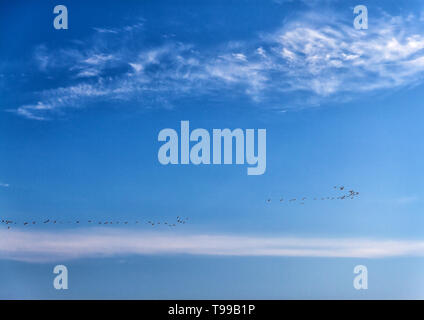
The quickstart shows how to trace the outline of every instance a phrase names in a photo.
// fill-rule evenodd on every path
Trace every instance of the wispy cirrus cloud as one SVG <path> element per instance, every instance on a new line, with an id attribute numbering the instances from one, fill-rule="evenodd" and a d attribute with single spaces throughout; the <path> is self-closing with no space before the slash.
<path id="1" fill-rule="evenodd" d="M 424 241 L 418 240 L 414 241 L 362 239 L 352 238 L 323 238 L 254 236 L 207 234 L 177 234 L 162 232 L 155 233 L 124 230 L 91 229 L 56 232 L 26 231 L 12 229 L 0 231 L 0 259 L 5 259 L 32 262 L 45 262 L 93 257 L 113 257 L 129 255 L 151 255 L 182 254 L 228 256 L 265 256 L 298 257 L 360 258 L 379 258 L 405 256 L 424 256 Z"/>
<path id="2" fill-rule="evenodd" d="M 416 196 L 404 196 L 395 199 L 395 203 L 402 205 L 414 203 L 420 200 L 420 198 Z"/>
<path id="3" fill-rule="evenodd" d="M 415 29 L 418 22 L 416 17 L 393 17 L 385 15 L 379 20 L 375 21 L 370 29 L 359 31 L 354 29 L 351 25 L 337 21 L 329 22 L 313 15 L 301 23 L 295 21 L 286 25 L 278 32 L 271 36 L 278 45 L 272 48 L 289 66 L 287 70 L 289 76 L 288 81 L 291 90 L 302 90 L 311 91 L 319 96 L 327 96 L 343 92 L 360 92 L 391 88 L 413 83 L 417 80 L 421 80 L 423 75 L 423 67 L 417 63 L 424 58 L 424 38 L 419 31 Z"/>
<path id="4" fill-rule="evenodd" d="M 123 32 L 130 32 L 139 30 L 143 28 L 145 20 L 141 18 L 136 23 L 118 28 L 103 27 L 95 27 L 92 29 L 99 33 L 108 34 L 119 34 Z"/>
<path id="5" fill-rule="evenodd" d="M 35 120 L 43 120 L 60 110 L 85 106 L 93 102 L 129 100 L 147 102 L 152 105 L 171 104 L 173 100 L 183 97 L 207 95 L 218 91 L 248 96 L 255 102 L 267 102 L 280 101 L 282 97 L 292 102 L 294 107 L 305 107 L 328 100 L 345 100 L 361 94 L 422 83 L 424 72 L 424 39 L 419 16 L 412 14 L 404 16 L 391 16 L 385 13 L 373 18 L 373 23 L 368 30 L 354 30 L 351 18 L 344 20 L 337 13 L 317 14 L 311 11 L 294 16 L 272 32 L 252 37 L 251 41 L 217 44 L 203 51 L 194 44 L 181 43 L 173 39 L 165 39 L 162 44 L 148 47 L 128 46 L 124 34 L 128 32 L 142 33 L 144 23 L 113 29 L 96 28 L 91 38 L 82 45 L 59 50 L 60 54 L 41 46 L 36 49 L 35 61 L 43 72 L 52 73 L 60 71 L 69 85 L 43 90 L 34 94 L 36 100 L 13 109 L 17 114 Z M 302 93 L 301 104 L 295 100 Z"/>

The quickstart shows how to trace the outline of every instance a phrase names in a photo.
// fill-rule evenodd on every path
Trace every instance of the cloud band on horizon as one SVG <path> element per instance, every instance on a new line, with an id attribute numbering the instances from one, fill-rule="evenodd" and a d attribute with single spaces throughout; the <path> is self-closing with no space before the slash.
<path id="1" fill-rule="evenodd" d="M 99 228 L 78 230 L 69 230 L 60 232 L 42 231 L 0 230 L 0 259 L 38 263 L 86 258 L 112 257 L 130 255 L 159 255 L 178 254 L 228 256 L 259 256 L 292 257 L 353 258 L 380 258 L 410 256 L 424 256 L 424 240 L 402 240 L 351 238 L 278 237 L 214 234 L 185 234 L 158 232 L 139 232 L 120 229 L 116 230 L 110 230 Z"/>

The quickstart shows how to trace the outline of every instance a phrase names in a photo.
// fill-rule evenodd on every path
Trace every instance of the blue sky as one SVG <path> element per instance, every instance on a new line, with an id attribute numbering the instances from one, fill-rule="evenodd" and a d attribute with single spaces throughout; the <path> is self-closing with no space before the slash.
<path id="1" fill-rule="evenodd" d="M 373 1 L 367 4 L 369 17 L 369 30 L 353 29 L 353 1 L 205 1 L 200 4 L 194 1 L 73 1 L 66 4 L 69 16 L 69 30 L 53 29 L 53 7 L 59 3 L 18 1 L 0 4 L 0 204 L 1 218 L 19 222 L 10 229 L 2 223 L 0 230 L 0 298 L 423 298 L 424 264 L 422 167 L 424 44 L 424 12 L 420 2 Z M 165 128 L 179 129 L 181 120 L 189 120 L 191 128 L 262 128 L 267 130 L 267 169 L 263 176 L 247 176 L 245 165 L 162 166 L 157 159 L 159 131 Z M 52 287 L 54 265 L 65 264 L 70 271 L 69 291 L 57 291 Z M 369 271 L 369 290 L 357 291 L 352 286 L 354 265 L 365 264 Z M 342 195 L 335 185 L 361 192 L 357 198 L 345 200 L 311 200 Z M 140 225 L 89 225 L 87 221 L 141 221 Z M 64 223 L 23 226 L 23 221 L 43 221 L 50 218 Z M 163 222 L 175 222 L 178 215 L 190 220 L 173 228 L 163 226 Z M 308 198 L 305 204 L 280 202 L 279 198 Z M 161 226 L 145 224 L 148 220 L 162 222 Z"/>

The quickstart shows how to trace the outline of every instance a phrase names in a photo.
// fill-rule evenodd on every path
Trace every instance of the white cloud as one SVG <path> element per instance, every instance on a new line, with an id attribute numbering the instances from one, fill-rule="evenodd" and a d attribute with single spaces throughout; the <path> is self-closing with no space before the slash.
<path id="1" fill-rule="evenodd" d="M 413 203 L 419 201 L 419 198 L 416 196 L 404 196 L 396 199 L 395 200 L 396 203 L 399 204 L 403 205 L 404 204 L 408 204 Z"/>
<path id="2" fill-rule="evenodd" d="M 264 49 L 262 47 L 258 47 L 256 50 L 256 53 L 263 57 L 266 57 L 266 53 Z"/>
<path id="3" fill-rule="evenodd" d="M 401 17 L 394 17 L 374 20 L 373 27 L 366 31 L 357 31 L 349 24 L 330 20 L 324 15 L 318 16 L 310 14 L 301 19 L 293 21 L 285 25 L 280 31 L 268 36 L 268 41 L 272 47 L 274 54 L 274 65 L 280 66 L 289 76 L 286 80 L 291 90 L 298 90 L 311 91 L 317 95 L 325 97 L 341 93 L 345 94 L 391 88 L 410 84 L 422 77 L 423 69 L 416 66 L 417 59 L 421 59 L 424 55 L 424 37 L 411 26 L 412 23 Z"/>
<path id="4" fill-rule="evenodd" d="M 118 30 L 107 28 L 102 28 L 94 27 L 93 29 L 98 32 L 101 33 L 105 33 L 118 34 L 119 32 Z"/>
<path id="5" fill-rule="evenodd" d="M 95 54 L 83 60 L 84 63 L 93 65 L 97 65 L 102 64 L 106 62 L 114 59 L 114 56 L 110 54 L 106 55 L 107 54 Z"/>
<path id="6" fill-rule="evenodd" d="M 54 261 L 90 257 L 107 257 L 129 255 L 181 254 L 231 256 L 262 256 L 307 257 L 351 258 L 379 258 L 405 256 L 424 256 L 424 241 L 380 240 L 349 238 L 322 238 L 249 236 L 208 234 L 181 234 L 162 232 L 141 232 L 126 230 L 92 229 L 56 232 L 33 232 L 14 229 L 0 231 L 0 259 L 7 259 L 34 262 Z"/>
<path id="7" fill-rule="evenodd" d="M 34 58 L 37 65 L 40 70 L 45 71 L 49 66 L 51 62 L 50 56 L 48 53 L 48 51 L 45 45 L 39 45 L 41 46 L 37 46 L 34 53 Z"/>
<path id="8" fill-rule="evenodd" d="M 244 54 L 240 53 L 233 53 L 232 55 L 235 59 L 246 62 L 247 60 L 246 56 Z"/>
<path id="9" fill-rule="evenodd" d="M 129 63 L 129 64 L 136 72 L 140 72 L 143 68 L 144 67 L 140 64 L 136 63 Z"/>
<path id="10" fill-rule="evenodd" d="M 139 19 L 139 21 L 131 25 L 127 25 L 121 28 L 109 28 L 95 27 L 92 29 L 101 34 L 105 34 L 118 35 L 122 33 L 123 32 L 129 32 L 136 31 L 144 27 L 144 19 Z"/>
<path id="11" fill-rule="evenodd" d="M 101 72 L 97 69 L 91 68 L 80 71 L 76 76 L 76 77 L 80 78 L 95 77 L 99 75 L 100 73 Z"/>
<path id="12" fill-rule="evenodd" d="M 116 29 L 96 29 L 93 43 L 76 48 L 60 49 L 60 55 L 40 45 L 36 51 L 36 62 L 44 72 L 56 70 L 68 78 L 69 87 L 51 88 L 36 94 L 42 104 L 51 107 L 47 109 L 34 108 L 33 102 L 15 108 L 15 113 L 28 118 L 41 120 L 54 110 L 72 107 L 76 108 L 90 104 L 88 98 L 106 100 L 121 99 L 148 102 L 160 101 L 169 104 L 175 99 L 186 96 L 203 95 L 216 92 L 248 95 L 254 101 L 281 101 L 282 97 L 294 107 L 299 107 L 299 103 L 291 100 L 292 93 L 295 100 L 298 92 L 303 92 L 302 107 L 312 106 L 328 99 L 348 100 L 357 94 L 421 83 L 424 73 L 424 41 L 417 16 L 411 15 L 394 17 L 386 14 L 373 18 L 373 27 L 367 30 L 356 31 L 352 26 L 352 21 L 342 21 L 337 19 L 338 14 L 316 14 L 312 11 L 292 18 L 275 31 L 244 42 L 232 41 L 224 45 L 210 46 L 207 51 L 201 52 L 195 46 L 167 39 L 164 44 L 151 47 L 127 45 L 127 37 L 114 38 L 113 49 L 108 49 L 109 38 L 104 34 L 138 32 L 142 30 L 143 23 Z M 58 62 L 57 56 L 67 57 Z"/>
<path id="13" fill-rule="evenodd" d="M 1 183 L 0 181 L 0 187 L 8 188 L 10 185 L 6 183 Z"/>
<path id="14" fill-rule="evenodd" d="M 23 105 L 18 108 L 15 111 L 17 114 L 33 120 L 46 120 L 46 118 L 41 114 L 45 114 L 47 110 L 48 111 L 53 109 L 54 108 L 50 105 L 40 101 L 37 104 Z"/>

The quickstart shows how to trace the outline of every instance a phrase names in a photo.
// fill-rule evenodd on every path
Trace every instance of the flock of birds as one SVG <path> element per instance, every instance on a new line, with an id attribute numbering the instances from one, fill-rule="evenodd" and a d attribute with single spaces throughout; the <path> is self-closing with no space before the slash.
<path id="1" fill-rule="evenodd" d="M 303 197 L 286 199 L 286 201 L 282 196 L 279 200 L 279 202 L 284 203 L 282 202 L 291 203 L 299 203 L 300 205 L 304 205 L 306 200 L 320 201 L 327 200 L 338 200 L 353 199 L 360 194 L 356 191 L 352 189 L 347 191 L 345 187 L 346 186 L 334 186 L 333 189 L 344 192 L 344 194 L 337 196 L 315 197 Z M 272 200 L 273 199 L 269 198 L 265 201 L 269 204 Z"/>
<path id="2" fill-rule="evenodd" d="M 71 220 L 65 221 L 59 220 L 47 219 L 40 221 L 27 221 L 19 222 L 11 220 L 2 219 L 0 223 L 8 227 L 6 228 L 10 230 L 12 226 L 22 225 L 25 226 L 30 226 L 39 224 L 44 225 L 50 224 L 55 225 L 71 224 L 80 225 L 84 223 L 94 225 L 119 225 L 140 224 L 144 222 L 140 221 L 114 221 L 110 220 L 106 221 L 86 220 L 77 220 L 69 221 Z M 169 222 L 157 222 L 149 220 L 145 223 L 152 226 L 159 225 L 164 225 L 170 227 L 175 227 L 179 224 L 184 224 L 190 219 L 183 217 L 177 216 L 176 222 L 171 223 Z"/>
<path id="3" fill-rule="evenodd" d="M 11 220 L 6 219 L 2 219 L 0 223 L 6 226 L 8 230 L 12 228 L 10 227 L 19 225 L 28 226 L 39 224 L 45 225 L 48 224 L 56 225 L 69 224 L 75 224 L 79 225 L 84 223 L 94 225 L 94 224 L 101 225 L 119 225 L 140 224 L 144 222 L 140 221 L 116 221 L 108 220 L 104 221 L 88 220 L 81 220 L 67 221 L 48 219 L 40 221 L 27 221 L 19 222 Z M 343 186 L 334 186 L 333 189 L 344 192 L 344 194 L 337 196 L 315 197 L 304 197 L 284 199 L 282 196 L 279 200 L 280 203 L 286 202 L 287 203 L 298 203 L 301 205 L 305 204 L 305 201 L 310 200 L 316 201 L 319 200 L 321 201 L 326 200 L 338 200 L 353 199 L 359 195 L 359 192 L 352 189 L 348 190 Z M 189 219 L 185 217 L 177 216 L 176 222 L 161 222 L 150 220 L 145 223 L 152 226 L 165 225 L 163 226 L 174 227 L 180 224 L 185 224 Z M 267 203 L 271 203 L 272 199 L 268 198 L 266 201 Z"/>

